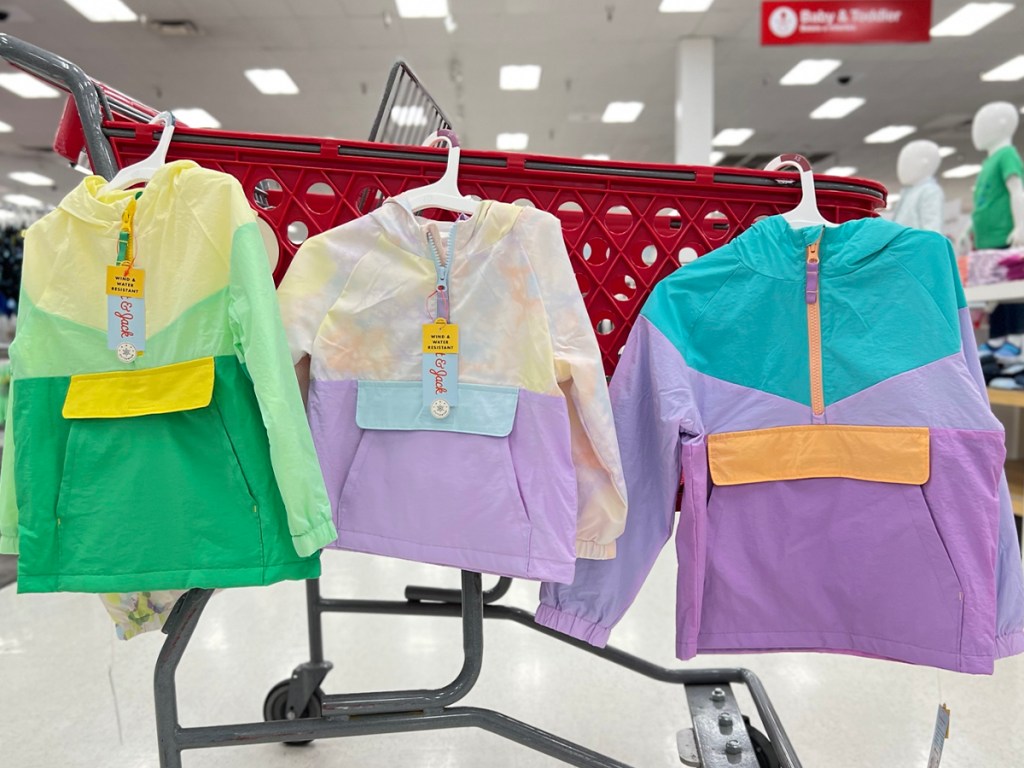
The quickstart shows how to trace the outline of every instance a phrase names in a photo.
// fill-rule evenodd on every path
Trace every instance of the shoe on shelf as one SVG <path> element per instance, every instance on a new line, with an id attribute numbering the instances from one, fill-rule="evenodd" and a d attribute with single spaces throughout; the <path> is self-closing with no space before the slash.
<path id="1" fill-rule="evenodd" d="M 1024 372 L 1024 363 L 1016 363 L 1008 365 L 1004 365 L 1000 375 L 1013 378 Z"/>
<path id="2" fill-rule="evenodd" d="M 1008 341 L 1004 341 L 998 346 L 994 346 L 989 342 L 985 342 L 979 346 L 979 355 L 984 355 L 989 354 L 1002 362 L 1015 361 L 1020 360 L 1022 351 L 1019 346 Z"/>
<path id="3" fill-rule="evenodd" d="M 1024 390 L 1024 376 L 1019 375 L 1015 377 L 999 376 L 994 378 L 989 382 L 988 386 L 993 389 L 1006 390 Z"/>

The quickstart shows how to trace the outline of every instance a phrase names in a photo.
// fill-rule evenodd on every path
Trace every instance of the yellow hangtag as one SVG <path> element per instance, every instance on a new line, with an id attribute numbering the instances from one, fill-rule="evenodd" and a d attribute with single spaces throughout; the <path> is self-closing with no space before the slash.
<path id="1" fill-rule="evenodd" d="M 126 275 L 125 266 L 107 266 L 106 294 L 133 298 L 142 298 L 144 294 L 144 270 L 131 268 Z"/>
<path id="2" fill-rule="evenodd" d="M 423 325 L 423 354 L 458 354 L 459 350 L 458 324 L 448 323 L 444 318 L 438 318 L 435 322 Z"/>

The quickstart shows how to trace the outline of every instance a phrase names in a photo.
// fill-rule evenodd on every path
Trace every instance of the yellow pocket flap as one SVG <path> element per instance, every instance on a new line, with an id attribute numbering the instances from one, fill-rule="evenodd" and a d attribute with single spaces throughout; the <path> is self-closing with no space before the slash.
<path id="1" fill-rule="evenodd" d="M 929 428 L 832 425 L 805 425 L 709 435 L 708 441 L 709 464 L 713 482 L 718 486 L 800 479 L 837 477 L 878 482 L 919 485 L 928 482 L 930 473 Z"/>
<path id="2" fill-rule="evenodd" d="M 79 375 L 72 376 L 62 411 L 64 419 L 109 418 L 122 418 L 193 410 L 205 407 L 211 402 L 214 383 L 214 359 L 210 357 L 155 368 Z"/>

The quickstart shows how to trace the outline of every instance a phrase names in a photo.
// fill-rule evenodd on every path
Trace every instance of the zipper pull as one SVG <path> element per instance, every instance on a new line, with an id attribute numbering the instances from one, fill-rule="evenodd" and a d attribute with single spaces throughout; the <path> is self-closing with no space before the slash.
<path id="1" fill-rule="evenodd" d="M 816 304 L 818 300 L 819 286 L 819 268 L 820 264 L 819 253 L 820 239 L 809 245 L 806 252 L 806 279 L 805 298 L 808 305 Z"/>

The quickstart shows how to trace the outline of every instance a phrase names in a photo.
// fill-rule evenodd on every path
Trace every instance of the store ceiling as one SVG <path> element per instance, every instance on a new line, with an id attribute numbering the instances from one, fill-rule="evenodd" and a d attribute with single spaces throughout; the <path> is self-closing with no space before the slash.
<path id="1" fill-rule="evenodd" d="M 229 129 L 365 139 L 389 68 L 396 57 L 405 57 L 453 119 L 466 146 L 493 149 L 499 132 L 528 132 L 530 152 L 573 156 L 602 152 L 623 160 L 672 162 L 675 42 L 687 35 L 716 38 L 716 128 L 749 127 L 757 131 L 738 153 L 770 156 L 787 150 L 824 156 L 817 169 L 843 164 L 896 189 L 895 162 L 901 145 L 913 138 L 929 138 L 958 150 L 942 167 L 981 161 L 970 142 L 969 120 L 981 105 L 997 99 L 1024 106 L 1024 83 L 985 83 L 978 74 L 1024 52 L 1024 4 L 972 37 L 936 39 L 931 44 L 762 48 L 759 44 L 759 1 L 716 0 L 708 13 L 659 14 L 655 0 L 449 0 L 457 30 L 449 33 L 440 19 L 400 19 L 391 0 L 125 0 L 136 13 L 151 20 L 191 20 L 200 31 L 195 37 L 166 37 L 144 23 L 91 23 L 61 0 L 0 1 L 10 15 L 0 29 L 64 56 L 92 75 L 158 108 L 203 107 Z M 14 127 L 0 141 L 0 192 L 23 192 L 53 204 L 81 178 L 48 150 L 64 100 L 26 100 L 0 90 L 0 119 Z M 842 68 L 817 86 L 784 87 L 777 82 L 800 58 L 842 58 Z M 242 73 L 251 68 L 285 68 L 301 89 L 296 96 L 265 96 L 256 91 Z M 537 91 L 509 92 L 498 90 L 498 68 L 504 64 L 540 64 L 544 71 Z M 829 97 L 862 96 L 867 103 L 844 120 L 810 120 L 809 113 Z M 644 101 L 645 109 L 635 124 L 603 124 L 599 119 L 608 101 Z M 911 138 L 889 145 L 866 145 L 863 136 L 888 124 L 910 124 L 920 128 Z M 36 171 L 57 180 L 57 189 L 27 187 L 8 178 L 9 171 Z M 963 0 L 934 0 L 936 21 L 963 5 Z M 969 194 L 971 179 L 943 182 L 950 197 Z"/>

